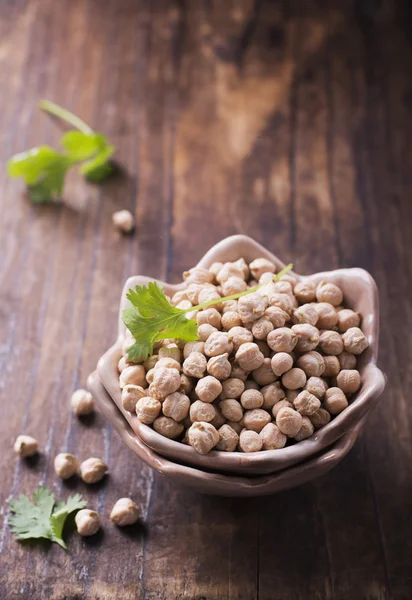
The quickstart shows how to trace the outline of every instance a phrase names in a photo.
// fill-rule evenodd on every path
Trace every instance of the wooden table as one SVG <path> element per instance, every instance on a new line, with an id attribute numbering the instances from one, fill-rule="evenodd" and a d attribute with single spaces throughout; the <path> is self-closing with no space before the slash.
<path id="1" fill-rule="evenodd" d="M 22 186 L 1 172 L 0 217 L 1 545 L 0 598 L 40 600 L 173 599 L 347 600 L 410 599 L 412 595 L 412 406 L 408 387 L 412 382 L 412 284 L 412 64 L 410 3 L 392 0 L 254 0 L 0 0 L 0 150 L 3 160 L 35 144 L 58 144 L 58 128 L 35 108 L 38 98 L 49 98 L 76 112 L 113 142 L 126 174 L 98 188 L 70 176 L 62 205 L 33 206 L 21 195 Z M 71 391 L 84 384 L 100 355 L 115 340 L 117 307 L 122 284 L 129 274 L 140 273 L 175 281 L 220 238 L 237 232 L 249 234 L 302 272 L 357 265 L 371 271 L 381 291 L 382 327 L 380 363 L 390 379 L 381 403 L 370 418 L 364 435 L 341 465 L 317 481 L 273 497 L 245 501 L 204 497 L 170 484 L 133 457 L 100 415 L 87 425 L 79 423 L 67 407 Z M 32 491 L 40 481 L 50 486 L 59 498 L 76 489 L 105 517 L 104 533 L 87 541 L 72 534 L 69 553 L 58 547 L 21 547 L 9 531 L 6 499 Z M 80 457 L 103 456 L 112 470 L 106 483 L 92 491 L 79 482 L 61 485 L 53 473 L 53 456 L 68 449 Z M 106 519 L 116 498 L 131 494 L 142 508 L 144 525 L 130 533 L 112 527 Z M 15 437 L 24 431 L 38 438 L 42 451 L 38 461 L 19 462 L 11 449 Z M 137 211 L 137 235 L 123 238 L 112 226 L 111 214 L 120 207 Z"/>

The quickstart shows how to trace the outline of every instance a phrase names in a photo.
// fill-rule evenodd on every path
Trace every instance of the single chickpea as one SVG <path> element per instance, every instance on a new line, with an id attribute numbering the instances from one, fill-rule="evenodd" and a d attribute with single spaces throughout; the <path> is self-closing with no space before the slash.
<path id="1" fill-rule="evenodd" d="M 292 299 L 288 294 L 279 293 L 275 293 L 270 296 L 269 303 L 270 306 L 276 306 L 285 312 L 289 315 L 292 313 L 294 306 Z"/>
<path id="2" fill-rule="evenodd" d="M 180 377 L 180 384 L 178 392 L 179 391 L 187 395 L 188 394 L 193 390 L 194 386 L 191 378 L 185 375 L 186 374 L 181 374 Z"/>
<path id="3" fill-rule="evenodd" d="M 234 263 L 226 262 L 217 274 L 216 279 L 221 285 L 231 277 L 238 277 L 243 279 L 245 278 L 244 271 L 241 265 Z"/>
<path id="4" fill-rule="evenodd" d="M 326 391 L 323 405 L 326 410 L 332 415 L 336 415 L 343 411 L 348 405 L 348 401 L 344 393 L 340 388 L 336 387 L 331 387 Z"/>
<path id="5" fill-rule="evenodd" d="M 199 304 L 199 297 L 200 291 L 206 286 L 199 284 L 193 283 L 189 285 L 185 291 L 186 293 L 186 299 L 187 299 L 193 304 L 191 305 L 195 305 Z"/>
<path id="6" fill-rule="evenodd" d="M 160 348 L 158 352 L 159 359 L 165 358 L 169 358 L 173 359 L 179 363 L 180 363 L 181 357 L 181 352 L 179 348 L 176 344 L 170 344 L 168 345 Z"/>
<path id="7" fill-rule="evenodd" d="M 286 390 L 286 400 L 292 404 L 293 405 L 295 399 L 299 394 L 302 390 L 301 389 L 297 389 L 295 390 Z"/>
<path id="8" fill-rule="evenodd" d="M 257 452 L 261 450 L 263 445 L 263 441 L 259 433 L 253 430 L 244 430 L 240 432 L 239 441 L 239 447 L 241 451 L 246 452 Z"/>
<path id="9" fill-rule="evenodd" d="M 91 414 L 95 409 L 95 403 L 93 398 L 91 394 L 86 390 L 82 389 L 78 389 L 72 394 L 71 399 L 71 405 L 73 413 L 77 416 L 83 416 Z M 122 374 L 129 368 L 135 368 L 133 367 L 128 367 L 124 369 Z"/>
<path id="10" fill-rule="evenodd" d="M 245 390 L 252 389 L 261 391 L 260 390 L 260 385 L 255 381 L 251 379 L 247 379 L 244 383 L 245 383 Z"/>
<path id="11" fill-rule="evenodd" d="M 228 311 L 223 314 L 222 313 L 221 321 L 222 327 L 227 331 L 228 331 L 235 327 L 241 327 L 242 325 L 242 321 L 238 313 L 234 311 Z"/>
<path id="12" fill-rule="evenodd" d="M 262 258 L 257 258 L 249 264 L 249 268 L 252 276 L 258 281 L 262 275 L 267 272 L 273 274 L 277 271 L 274 263 L 268 259 Z"/>
<path id="13" fill-rule="evenodd" d="M 146 396 L 139 399 L 136 404 L 135 409 L 136 414 L 138 418 L 142 423 L 147 424 L 152 424 L 155 419 L 159 416 L 161 409 L 161 403 L 155 398 Z"/>
<path id="14" fill-rule="evenodd" d="M 215 418 L 216 414 L 215 408 L 212 404 L 203 402 L 200 400 L 196 400 L 190 407 L 189 413 L 192 423 L 197 422 L 211 422 Z"/>
<path id="15" fill-rule="evenodd" d="M 306 374 L 302 369 L 298 368 L 292 368 L 282 376 L 282 385 L 286 388 L 290 390 L 295 390 L 299 388 L 303 388 L 306 383 Z"/>
<path id="16" fill-rule="evenodd" d="M 350 327 L 342 336 L 345 350 L 355 355 L 361 354 L 369 345 L 368 341 L 366 337 L 362 331 L 357 327 Z"/>
<path id="17" fill-rule="evenodd" d="M 261 388 L 261 392 L 263 396 L 264 401 L 262 407 L 267 410 L 271 410 L 274 405 L 285 398 L 285 393 L 279 382 L 275 382 Z"/>
<path id="18" fill-rule="evenodd" d="M 205 356 L 199 352 L 195 351 L 190 353 L 183 363 L 183 373 L 190 377 L 202 378 L 206 370 L 207 365 L 207 361 Z"/>
<path id="19" fill-rule="evenodd" d="M 219 380 L 225 380 L 230 376 L 231 372 L 231 365 L 228 359 L 228 353 L 224 353 L 210 358 L 207 363 L 207 372 L 212 376 Z"/>
<path id="20" fill-rule="evenodd" d="M 241 258 L 234 262 L 233 264 L 241 269 L 243 273 L 243 276 L 246 282 L 248 280 L 250 276 L 250 272 L 249 267 L 244 258 L 242 256 Z"/>
<path id="21" fill-rule="evenodd" d="M 321 354 L 316 351 L 311 351 L 305 354 L 304 354 L 297 359 L 296 365 L 304 371 L 307 377 L 313 377 L 311 376 L 320 377 L 324 373 L 325 367 L 325 362 L 324 358 Z"/>
<path id="22" fill-rule="evenodd" d="M 112 214 L 112 220 L 114 225 L 117 229 L 123 233 L 131 233 L 135 227 L 135 220 L 131 212 L 126 209 L 122 209 L 124 210 L 117 211 Z"/>
<path id="23" fill-rule="evenodd" d="M 361 385 L 361 379 L 359 371 L 352 369 L 350 370 L 346 369 L 341 371 L 337 376 L 337 387 L 341 389 L 346 395 L 350 395 L 356 393 L 359 389 Z"/>
<path id="24" fill-rule="evenodd" d="M 281 327 L 274 330 L 268 334 L 267 338 L 267 342 L 269 346 L 273 351 L 278 352 L 284 352 L 288 353 L 292 352 L 296 345 L 298 340 L 296 333 L 290 329 L 286 327 Z"/>
<path id="25" fill-rule="evenodd" d="M 217 398 L 222 391 L 222 385 L 220 381 L 216 378 L 212 376 L 208 375 L 198 381 L 195 390 L 198 397 L 202 402 L 211 403 Z"/>
<path id="26" fill-rule="evenodd" d="M 245 343 L 240 346 L 236 353 L 235 357 L 240 367 L 244 369 L 249 371 L 254 370 L 258 368 L 263 364 L 264 360 L 264 356 L 260 351 L 258 346 L 254 343 Z"/>
<path id="27" fill-rule="evenodd" d="M 327 383 L 322 378 L 316 377 L 310 377 L 307 381 L 305 387 L 306 391 L 320 399 L 322 399 L 328 387 Z"/>
<path id="28" fill-rule="evenodd" d="M 339 354 L 337 358 L 338 358 L 340 366 L 340 368 L 344 370 L 349 369 L 349 370 L 354 369 L 355 369 L 357 362 L 356 356 L 344 350 L 341 354 Z"/>
<path id="29" fill-rule="evenodd" d="M 176 292 L 175 293 L 172 297 L 171 300 L 171 304 L 175 306 L 181 302 L 182 300 L 186 300 L 190 299 L 188 298 L 186 289 L 182 290 L 180 290 Z"/>
<path id="30" fill-rule="evenodd" d="M 260 434 L 259 434 L 263 442 L 262 450 L 271 450 L 283 448 L 286 444 L 287 440 L 287 436 L 282 433 L 277 426 L 273 423 L 269 423 L 261 430 Z"/>
<path id="31" fill-rule="evenodd" d="M 226 423 L 226 419 L 222 413 L 218 405 L 214 405 L 215 412 L 215 416 L 211 423 L 216 429 L 218 429 L 223 425 Z"/>
<path id="32" fill-rule="evenodd" d="M 166 416 L 159 416 L 153 423 L 153 427 L 155 431 L 161 435 L 170 439 L 175 439 L 179 437 L 182 433 L 184 429 L 183 425 L 175 421 L 171 418 Z"/>
<path id="33" fill-rule="evenodd" d="M 337 357 L 333 355 L 323 356 L 324 360 L 325 368 L 323 373 L 323 377 L 336 377 L 340 370 L 340 366 L 339 361 Z"/>
<path id="34" fill-rule="evenodd" d="M 156 369 L 152 368 L 146 374 L 146 381 L 149 385 L 153 382 L 155 370 Z"/>
<path id="35" fill-rule="evenodd" d="M 308 324 L 314 326 L 317 324 L 318 318 L 318 314 L 316 310 L 312 304 L 305 304 L 293 310 L 292 315 L 292 322 L 295 324 Z"/>
<path id="36" fill-rule="evenodd" d="M 247 290 L 247 285 L 244 279 L 236 276 L 233 276 L 228 278 L 225 282 L 222 283 L 222 292 L 224 296 L 227 296 L 245 291 Z"/>
<path id="37" fill-rule="evenodd" d="M 205 342 L 201 341 L 195 341 L 191 342 L 187 342 L 184 347 L 183 351 L 183 355 L 184 359 L 187 359 L 189 355 L 195 352 L 200 353 L 204 355 L 204 352 Z"/>
<path id="38" fill-rule="evenodd" d="M 38 453 L 38 443 L 36 439 L 30 436 L 26 435 L 19 435 L 15 441 L 14 445 L 14 449 L 15 453 L 23 457 L 31 457 Z"/>
<path id="39" fill-rule="evenodd" d="M 238 299 L 238 313 L 243 323 L 249 323 L 257 320 L 263 316 L 265 311 L 267 307 L 267 301 L 259 293 L 255 292 L 256 293 L 251 293 Z"/>
<path id="40" fill-rule="evenodd" d="M 213 275 L 215 279 L 217 275 L 223 266 L 223 263 L 219 262 L 215 262 L 209 267 L 209 270 Z"/>
<path id="41" fill-rule="evenodd" d="M 317 411 L 310 416 L 310 419 L 315 429 L 318 429 L 326 425 L 330 422 L 331 416 L 329 412 L 323 408 L 319 408 Z"/>
<path id="42" fill-rule="evenodd" d="M 257 390 L 253 389 L 247 389 L 241 394 L 240 401 L 244 409 L 250 409 L 261 408 L 263 404 L 264 399 L 262 393 Z"/>
<path id="43" fill-rule="evenodd" d="M 280 431 L 289 437 L 295 437 L 298 433 L 302 425 L 302 417 L 300 413 L 293 409 L 288 407 L 284 407 L 279 410 L 276 417 L 276 424 Z"/>
<path id="44" fill-rule="evenodd" d="M 137 522 L 140 516 L 140 512 L 138 506 L 129 498 L 120 498 L 114 505 L 110 514 L 110 520 L 118 526 L 126 526 L 131 525 Z"/>
<path id="45" fill-rule="evenodd" d="M 119 361 L 118 364 L 118 370 L 120 374 L 126 367 L 133 366 L 133 363 L 129 362 L 127 357 L 126 356 L 122 356 Z"/>
<path id="46" fill-rule="evenodd" d="M 203 287 L 199 293 L 198 300 L 199 304 L 203 304 L 212 300 L 218 300 L 221 296 L 216 288 L 207 287 Z M 222 306 L 220 302 L 219 304 L 214 305 L 214 309 L 220 311 Z"/>
<path id="47" fill-rule="evenodd" d="M 324 302 L 320 302 L 313 305 L 318 313 L 318 318 L 317 325 L 318 329 L 331 329 L 337 324 L 338 320 L 338 314 L 332 304 Z"/>
<path id="48" fill-rule="evenodd" d="M 240 434 L 240 433 L 243 429 L 243 425 L 241 421 L 237 422 L 231 421 L 227 421 L 227 423 L 226 424 L 230 426 L 239 436 Z"/>
<path id="49" fill-rule="evenodd" d="M 162 411 L 164 415 L 173 419 L 174 421 L 179 422 L 183 421 L 189 413 L 190 404 L 190 400 L 188 396 L 180 392 L 174 392 L 167 396 L 162 404 Z M 156 419 L 158 415 L 157 413 Z"/>
<path id="50" fill-rule="evenodd" d="M 239 442 L 239 436 L 237 432 L 233 428 L 227 424 L 223 424 L 218 430 L 219 436 L 219 440 L 215 448 L 220 451 L 231 452 L 235 451 L 237 446 Z"/>
<path id="51" fill-rule="evenodd" d="M 244 382 L 245 382 L 249 374 L 249 371 L 242 368 L 239 365 L 236 361 L 232 361 L 231 366 L 231 378 L 234 378 L 239 379 Z"/>
<path id="52" fill-rule="evenodd" d="M 255 342 L 259 349 L 262 354 L 263 354 L 264 358 L 269 358 L 271 357 L 273 353 L 266 342 L 262 340 L 255 340 Z"/>
<path id="53" fill-rule="evenodd" d="M 266 340 L 268 334 L 273 331 L 274 327 L 270 320 L 266 317 L 262 317 L 254 322 L 252 328 L 252 333 L 255 339 L 260 340 Z"/>
<path id="54" fill-rule="evenodd" d="M 54 462 L 54 469 L 57 476 L 62 479 L 65 480 L 73 476 L 76 472 L 79 466 L 79 463 L 77 459 L 74 455 L 67 453 L 60 453 L 55 457 Z"/>
<path id="55" fill-rule="evenodd" d="M 277 402 L 272 408 L 272 414 L 275 419 L 276 419 L 278 412 L 283 408 L 292 408 L 293 410 L 293 404 L 289 401 L 285 399 Z"/>
<path id="56" fill-rule="evenodd" d="M 219 407 L 223 415 L 228 421 L 237 422 L 241 421 L 243 417 L 243 409 L 239 401 L 232 399 L 225 399 L 220 401 Z"/>
<path id="57" fill-rule="evenodd" d="M 164 358 L 159 358 L 159 360 L 155 363 L 154 367 L 154 371 L 155 371 L 161 367 L 171 369 L 176 369 L 179 371 L 181 370 L 181 366 L 180 362 L 170 357 L 162 357 Z"/>
<path id="58" fill-rule="evenodd" d="M 271 358 L 265 358 L 261 366 L 251 372 L 251 374 L 255 382 L 262 386 L 268 385 L 276 381 L 277 377 L 274 373 L 271 366 Z"/>
<path id="59" fill-rule="evenodd" d="M 264 316 L 268 318 L 275 328 L 279 328 L 283 327 L 289 319 L 288 313 L 277 306 L 268 306 L 265 311 Z"/>
<path id="60" fill-rule="evenodd" d="M 204 455 L 211 451 L 218 443 L 220 438 L 219 434 L 215 427 L 208 422 L 197 422 L 192 425 L 188 431 L 188 436 L 189 444 L 200 454 Z"/>
<path id="61" fill-rule="evenodd" d="M 135 412 L 136 403 L 142 397 L 146 396 L 146 392 L 141 386 L 137 386 L 132 384 L 128 384 L 123 388 L 121 396 L 121 400 L 123 409 L 131 412 Z"/>
<path id="62" fill-rule="evenodd" d="M 119 380 L 120 387 L 122 390 L 124 386 L 128 384 L 132 384 L 140 386 L 145 388 L 146 382 L 146 375 L 144 367 L 141 365 L 136 365 L 125 368 L 120 375 Z"/>
<path id="63" fill-rule="evenodd" d="M 291 355 L 285 352 L 279 352 L 274 354 L 271 360 L 271 367 L 275 375 L 279 377 L 289 370 L 293 367 L 293 359 Z"/>
<path id="64" fill-rule="evenodd" d="M 266 424 L 270 422 L 271 418 L 270 414 L 265 410 L 258 408 L 246 411 L 243 418 L 245 428 L 259 432 Z"/>
<path id="65" fill-rule="evenodd" d="M 178 370 L 174 368 L 158 367 L 155 367 L 153 381 L 149 387 L 149 392 L 152 397 L 158 400 L 162 400 L 168 395 L 178 390 L 180 386 L 180 374 Z M 203 357 L 204 361 L 206 362 L 205 358 Z"/>
<path id="66" fill-rule="evenodd" d="M 360 314 L 349 309 L 343 309 L 338 312 L 338 328 L 341 333 L 345 333 L 348 329 L 354 327 L 359 328 L 360 322 Z"/>
<path id="67" fill-rule="evenodd" d="M 332 331 L 323 331 L 319 338 L 319 347 L 324 354 L 331 355 L 339 355 L 343 350 L 343 342 L 341 336 L 338 332 Z"/>
<path id="68" fill-rule="evenodd" d="M 243 381 L 237 378 L 231 377 L 222 382 L 222 386 L 221 399 L 235 399 L 239 398 L 245 389 L 245 385 Z"/>
<path id="69" fill-rule="evenodd" d="M 301 281 L 296 284 L 294 288 L 294 294 L 300 304 L 304 304 L 312 302 L 316 299 L 316 286 L 313 282 L 309 281 Z"/>
<path id="70" fill-rule="evenodd" d="M 228 333 L 224 332 L 216 332 L 209 337 L 205 343 L 205 352 L 206 356 L 211 357 L 226 353 L 230 354 L 233 349 L 233 344 L 230 339 Z"/>
<path id="71" fill-rule="evenodd" d="M 145 368 L 146 374 L 150 369 L 154 368 L 159 359 L 159 358 L 158 354 L 156 354 L 149 356 L 143 363 L 143 367 Z"/>
<path id="72" fill-rule="evenodd" d="M 278 293 L 283 293 L 288 295 L 291 297 L 293 296 L 293 292 L 292 285 L 287 281 L 283 280 L 281 281 L 276 281 L 274 284 L 274 288 L 277 294 Z"/>
<path id="73" fill-rule="evenodd" d="M 302 419 L 302 425 L 299 431 L 296 435 L 294 439 L 299 442 L 312 436 L 314 432 L 314 427 L 311 421 L 308 416 L 303 416 Z"/>
<path id="74" fill-rule="evenodd" d="M 294 408 L 303 416 L 309 416 L 316 412 L 320 408 L 321 404 L 320 400 L 315 396 L 307 391 L 308 390 L 304 390 L 298 394 L 294 401 Z"/>
<path id="75" fill-rule="evenodd" d="M 209 324 L 203 324 L 199 326 L 198 327 L 198 336 L 201 341 L 206 342 L 210 336 L 218 331 L 216 328 Z"/>
<path id="76" fill-rule="evenodd" d="M 227 312 L 233 312 L 237 313 L 237 300 L 226 300 L 226 301 L 222 303 L 222 315 L 226 313 Z"/>
<path id="77" fill-rule="evenodd" d="M 287 273 L 279 277 L 278 281 L 286 281 L 290 283 L 293 292 L 295 287 L 298 282 L 296 278 L 290 273 Z"/>
<path id="78" fill-rule="evenodd" d="M 212 283 L 215 278 L 214 274 L 210 272 L 210 270 L 203 268 L 199 267 L 195 267 L 187 271 L 183 272 L 183 279 L 187 284 L 194 283 L 201 284 L 208 283 Z"/>
<path id="79" fill-rule="evenodd" d="M 238 326 L 232 328 L 228 331 L 228 335 L 233 344 L 233 349 L 235 352 L 239 349 L 242 344 L 249 343 L 253 343 L 253 335 L 251 331 L 249 331 L 244 327 L 236 327 Z"/>
<path id="80" fill-rule="evenodd" d="M 101 526 L 101 520 L 99 514 L 95 511 L 87 509 L 82 509 L 77 512 L 75 517 L 75 521 L 77 532 L 80 536 L 84 537 L 88 537 L 93 535 L 97 533 Z"/>
<path id="81" fill-rule="evenodd" d="M 317 328 L 311 325 L 307 324 L 298 324 L 292 326 L 292 330 L 297 337 L 297 342 L 295 347 L 296 351 L 301 352 L 307 352 L 312 351 L 316 348 L 318 344 L 320 339 L 319 332 Z"/>
<path id="82" fill-rule="evenodd" d="M 197 324 L 200 325 L 206 324 L 211 325 L 217 329 L 221 329 L 221 316 L 219 312 L 214 308 L 208 308 L 199 311 L 196 318 Z"/>
<path id="83" fill-rule="evenodd" d="M 259 278 L 258 284 L 264 284 L 269 282 L 273 283 L 274 282 L 274 278 L 273 273 L 269 272 L 264 272 Z"/>
<path id="84" fill-rule="evenodd" d="M 99 482 L 105 475 L 108 470 L 108 468 L 105 462 L 98 458 L 92 457 L 87 459 L 80 464 L 80 474 L 81 478 L 85 483 L 92 484 Z"/>
<path id="85" fill-rule="evenodd" d="M 316 291 L 316 297 L 319 302 L 326 302 L 335 306 L 342 304 L 343 300 L 343 293 L 341 289 L 335 284 L 323 281 L 318 284 Z"/>

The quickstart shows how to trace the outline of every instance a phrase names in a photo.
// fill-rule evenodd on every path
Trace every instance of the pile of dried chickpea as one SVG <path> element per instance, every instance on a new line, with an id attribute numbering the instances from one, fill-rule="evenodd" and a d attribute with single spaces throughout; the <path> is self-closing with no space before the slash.
<path id="1" fill-rule="evenodd" d="M 199 341 L 185 343 L 180 340 L 164 340 L 155 347 L 154 354 L 141 364 L 130 363 L 126 352 L 134 340 L 128 334 L 123 345 L 123 354 L 118 366 L 123 409 L 137 414 L 141 422 L 151 426 L 160 434 L 190 445 L 202 455 L 212 450 L 253 452 L 283 448 L 289 440 L 297 442 L 308 438 L 346 408 L 351 397 L 361 387 L 361 378 L 357 367 L 357 358 L 369 345 L 360 327 L 361 315 L 343 306 L 343 291 L 333 283 L 323 281 L 316 285 L 309 281 L 298 282 L 289 273 L 274 282 L 275 264 L 264 258 L 257 258 L 248 265 L 242 257 L 235 262 L 215 263 L 208 269 L 196 267 L 183 274 L 186 288 L 175 293 L 169 301 L 175 306 L 185 308 L 240 292 L 262 283 L 258 290 L 235 300 L 231 300 L 187 315 L 197 320 Z"/>

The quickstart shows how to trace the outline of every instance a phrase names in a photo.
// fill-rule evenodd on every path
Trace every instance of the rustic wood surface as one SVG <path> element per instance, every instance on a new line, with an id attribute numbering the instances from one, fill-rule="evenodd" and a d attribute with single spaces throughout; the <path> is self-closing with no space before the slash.
<path id="1" fill-rule="evenodd" d="M 0 0 L 0 150 L 3 165 L 11 154 L 41 143 L 58 144 L 57 126 L 35 108 L 38 98 L 49 98 L 74 111 L 113 141 L 125 173 L 99 189 L 70 177 L 62 206 L 33 206 L 23 197 L 21 184 L 0 173 L 0 450 L 0 600 L 167 600 L 174 599 L 347 600 L 410 599 L 412 595 L 412 406 L 410 399 L 412 340 L 412 237 L 412 14 L 410 2 L 391 0 Z M 174 281 L 216 241 L 232 233 L 247 233 L 303 272 L 347 266 L 363 266 L 375 276 L 381 292 L 382 326 L 380 364 L 388 376 L 388 386 L 361 439 L 341 465 L 317 481 L 267 499 L 241 500 L 206 497 L 173 486 L 135 459 L 99 414 L 91 423 L 79 423 L 67 409 L 70 392 L 83 384 L 101 354 L 114 341 L 119 293 L 126 277 L 137 272 Z M 21 547 L 8 528 L 7 498 L 32 491 L 39 482 L 47 483 L 60 498 L 76 488 L 102 513 L 106 523 L 103 534 L 87 540 L 71 535 L 68 554 L 56 546 Z M 53 474 L 53 455 L 64 450 L 107 458 L 112 473 L 105 483 L 93 490 L 79 483 L 62 484 Z M 109 525 L 106 519 L 116 498 L 130 494 L 142 508 L 144 525 L 126 533 Z M 35 435 L 43 449 L 38 461 L 20 462 L 11 450 L 14 437 L 23 431 Z M 126 207 L 137 210 L 137 235 L 123 238 L 111 227 L 112 211 Z"/>

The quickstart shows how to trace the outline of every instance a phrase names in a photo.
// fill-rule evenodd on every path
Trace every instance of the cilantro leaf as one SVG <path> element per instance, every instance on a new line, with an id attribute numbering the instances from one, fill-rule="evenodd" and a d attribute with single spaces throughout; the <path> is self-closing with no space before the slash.
<path id="1" fill-rule="evenodd" d="M 16 535 L 19 540 L 40 538 L 47 539 L 58 544 L 66 549 L 67 547 L 63 540 L 62 535 L 64 524 L 68 515 L 73 512 L 85 507 L 86 503 L 78 494 L 68 498 L 66 503 L 62 502 L 57 505 L 53 512 L 53 507 L 55 503 L 55 496 L 50 490 L 39 485 L 37 489 L 33 494 L 33 502 L 26 496 L 22 494 L 15 500 L 10 500 L 10 509 L 14 513 L 10 518 L 10 523 L 12 530 Z"/>
<path id="2" fill-rule="evenodd" d="M 113 164 L 109 160 L 115 151 L 115 147 L 109 145 L 103 149 L 93 158 L 83 164 L 80 168 L 81 173 L 90 181 L 95 183 L 99 183 L 108 177 L 114 170 Z"/>

